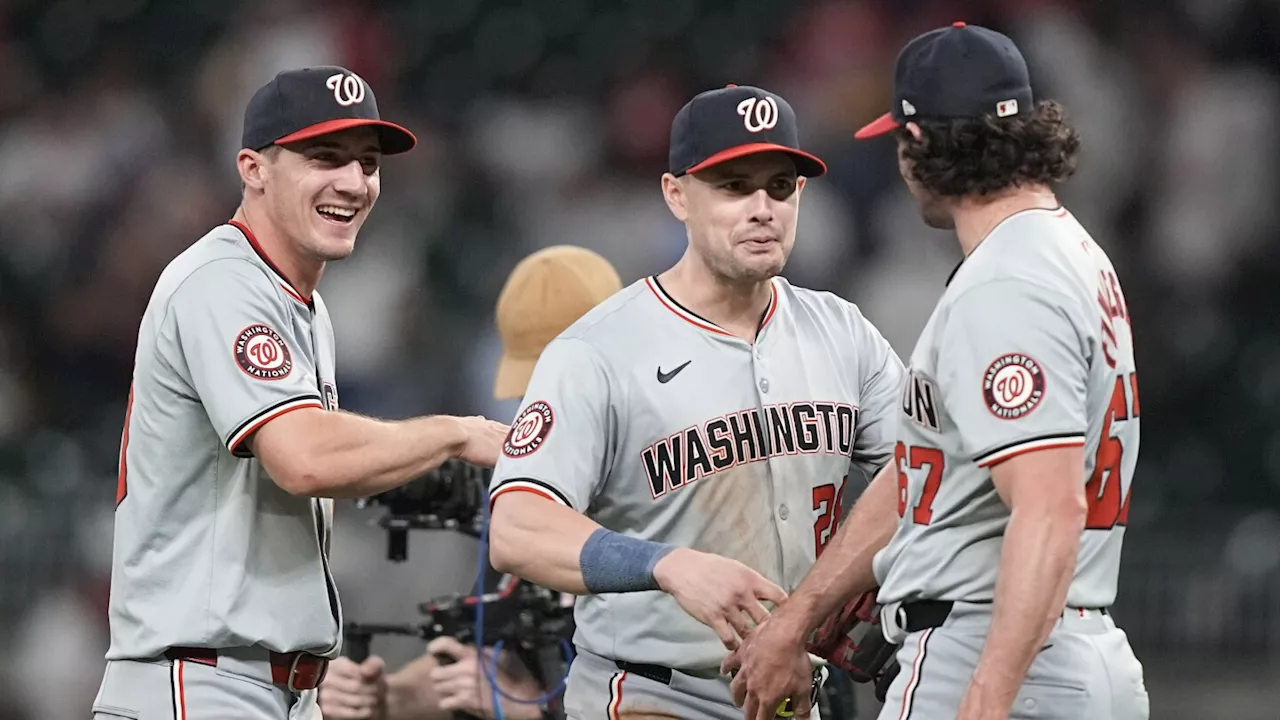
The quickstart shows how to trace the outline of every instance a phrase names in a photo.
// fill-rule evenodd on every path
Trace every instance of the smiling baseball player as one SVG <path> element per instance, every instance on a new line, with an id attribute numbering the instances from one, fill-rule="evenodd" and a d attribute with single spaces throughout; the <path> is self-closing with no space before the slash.
<path id="1" fill-rule="evenodd" d="M 1108 610 L 1116 598 L 1120 558 L 1138 449 L 1140 405 L 1130 317 L 1116 272 L 1104 251 L 1057 199 L 1051 187 L 1073 173 L 1080 142 L 1055 101 L 1034 101 L 1025 60 L 1009 38 L 985 28 L 958 23 L 916 37 L 897 58 L 893 111 L 856 133 L 860 139 L 893 132 L 903 176 L 928 226 L 954 230 L 964 255 L 917 342 L 902 391 L 894 463 L 878 476 L 850 514 L 861 534 L 843 533 L 784 606 L 752 637 L 740 655 L 735 689 L 762 707 L 803 684 L 803 634 L 845 598 L 878 585 L 884 635 L 897 644 L 900 671 L 890 688 L 880 718 L 1146 720 L 1150 710 L 1141 665 Z"/>
<path id="2" fill-rule="evenodd" d="M 632 284 L 598 306 L 549 344 L 537 364 L 492 480 L 491 560 L 496 568 L 578 596 L 576 648 L 565 697 L 566 713 L 579 720 L 626 717 L 739 718 L 719 663 L 739 641 L 801 578 L 839 526 L 842 496 L 853 471 L 873 473 L 892 456 L 888 434 L 903 368 L 886 341 L 853 305 L 831 294 L 797 288 L 778 276 L 794 244 L 799 203 L 807 178 L 824 174 L 823 162 L 800 149 L 794 112 L 782 97 L 758 88 L 730 86 L 693 97 L 672 122 L 669 168 L 661 183 L 669 209 L 687 228 L 689 248 L 674 268 Z"/>
<path id="3" fill-rule="evenodd" d="M 120 455 L 106 669 L 93 709 L 94 719 L 171 720 L 282 720 L 314 717 L 316 687 L 339 648 L 343 615 L 328 564 L 334 498 L 368 496 L 409 481 L 454 456 L 491 467 L 507 426 L 477 418 L 430 417 L 386 423 L 339 411 L 335 375 L 334 332 L 324 303 L 315 288 L 327 262 L 347 257 L 379 194 L 381 157 L 410 150 L 417 141 L 408 130 L 380 119 L 372 90 L 357 75 L 336 66 L 282 72 L 258 91 L 246 108 L 243 143 L 236 162 L 245 191 L 235 217 L 197 241 L 164 269 L 142 319 Z"/>

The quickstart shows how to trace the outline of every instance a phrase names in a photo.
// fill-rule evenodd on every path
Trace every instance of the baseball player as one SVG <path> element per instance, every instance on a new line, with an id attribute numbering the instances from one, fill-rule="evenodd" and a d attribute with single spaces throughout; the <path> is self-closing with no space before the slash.
<path id="1" fill-rule="evenodd" d="M 1010 39 L 989 29 L 957 23 L 912 39 L 897 57 L 892 111 L 856 133 L 860 139 L 892 132 L 898 144 L 900 170 L 928 226 L 954 230 L 965 258 L 949 279 L 911 357 L 897 420 L 895 458 L 850 512 L 859 533 L 843 533 L 789 600 L 726 666 L 741 666 L 733 685 L 750 713 L 802 685 L 800 640 L 836 603 L 879 586 L 881 628 L 889 642 L 901 643 L 896 674 L 880 718 L 1135 720 L 1149 717 L 1142 667 L 1107 610 L 1113 603 L 1139 441 L 1140 405 L 1129 314 L 1117 274 L 1105 252 L 1056 198 L 1052 186 L 1072 175 L 1080 142 L 1056 102 L 1035 101 L 1023 57 Z"/>
<path id="2" fill-rule="evenodd" d="M 794 244 L 800 198 L 807 179 L 825 174 L 825 164 L 799 147 L 794 111 L 782 97 L 757 87 L 731 86 L 698 94 L 674 118 L 663 192 L 669 209 L 687 227 L 688 251 L 670 270 L 633 283 L 592 310 L 548 345 L 539 359 L 495 471 L 492 487 L 491 557 L 494 567 L 577 596 L 574 658 L 565 695 L 566 714 L 578 720 L 627 717 L 740 718 L 718 666 L 724 657 L 802 577 L 839 525 L 841 501 L 851 473 L 876 471 L 893 453 L 888 434 L 902 372 L 900 362 L 880 333 L 849 303 L 833 295 L 795 287 L 779 276 Z M 803 693 L 809 697 L 821 678 L 821 667 Z"/>
<path id="3" fill-rule="evenodd" d="M 346 258 L 378 196 L 381 156 L 409 151 L 417 141 L 408 130 L 380 119 L 373 92 L 360 77 L 340 67 L 316 67 L 280 73 L 255 94 L 244 112 L 243 147 L 235 159 L 245 191 L 233 219 L 215 228 L 172 261 L 161 275 L 142 320 L 120 454 L 110 611 L 110 644 L 104 676 L 93 708 L 94 718 L 279 720 L 315 716 L 315 688 L 339 650 L 342 613 L 327 562 L 334 498 L 372 495 L 412 479 L 454 456 L 483 466 L 494 463 L 506 426 L 478 418 L 430 417 L 389 423 L 339 411 L 335 377 L 334 332 L 317 284 L 327 261 Z"/>
<path id="4" fill-rule="evenodd" d="M 590 309 L 622 288 L 616 269 L 601 255 L 585 248 L 563 245 L 544 248 L 522 259 L 511 272 L 500 293 L 495 315 L 503 350 L 494 380 L 493 395 L 498 400 L 518 399 L 523 395 L 535 364 L 546 345 Z M 475 647 L 462 645 L 450 637 L 437 637 L 428 644 L 425 654 L 388 676 L 382 658 L 371 656 L 358 665 L 346 657 L 335 659 L 320 689 L 319 703 L 325 720 L 433 720 L 458 711 L 485 718 L 493 718 L 492 695 Z M 547 692 L 515 656 L 503 655 L 496 678 L 499 689 L 510 697 L 528 700 L 543 696 Z M 504 718 L 538 720 L 548 715 L 538 704 L 516 702 L 500 697 Z M 491 573 L 484 587 L 491 591 L 496 585 L 496 573 Z M 453 662 L 440 665 L 440 657 L 446 657 Z"/>

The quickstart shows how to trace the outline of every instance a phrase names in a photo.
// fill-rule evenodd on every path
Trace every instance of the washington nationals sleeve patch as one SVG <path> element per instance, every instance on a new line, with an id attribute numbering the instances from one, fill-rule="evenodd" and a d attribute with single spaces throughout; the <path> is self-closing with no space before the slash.
<path id="1" fill-rule="evenodd" d="M 503 451 L 506 456 L 518 459 L 533 453 L 543 444 L 553 425 L 554 416 L 551 407 L 546 402 L 536 401 L 526 407 L 513 424 L 503 445 Z"/>
<path id="2" fill-rule="evenodd" d="M 1039 363 L 1027 355 L 1015 353 L 1000 356 L 988 366 L 983 377 L 983 394 L 988 410 L 999 419 L 1012 420 L 1023 417 L 1038 407 L 1045 394 L 1045 376 Z"/>
<path id="3" fill-rule="evenodd" d="M 289 376 L 293 367 L 291 356 L 286 343 L 278 332 L 264 324 L 254 324 L 243 329 L 238 335 L 234 344 L 234 354 L 236 362 L 240 369 L 251 377 L 262 380 L 279 380 Z"/>

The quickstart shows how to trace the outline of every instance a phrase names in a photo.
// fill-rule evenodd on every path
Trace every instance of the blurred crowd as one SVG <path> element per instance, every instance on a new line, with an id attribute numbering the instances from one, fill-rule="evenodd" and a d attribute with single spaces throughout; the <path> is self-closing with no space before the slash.
<path id="1" fill-rule="evenodd" d="M 520 257 L 550 244 L 577 244 L 601 252 L 628 282 L 665 268 L 682 253 L 686 238 L 659 196 L 671 117 L 693 93 L 730 83 L 761 85 L 788 98 L 798 113 L 804 146 L 829 162 L 830 174 L 805 189 L 797 247 L 785 274 L 795 283 L 833 291 L 856 302 L 905 358 L 959 256 L 951 236 L 924 228 L 897 175 L 891 141 L 855 142 L 852 130 L 887 109 L 895 53 L 915 33 L 960 19 L 1000 29 L 1021 43 L 1041 96 L 1061 100 L 1084 140 L 1080 171 L 1060 195 L 1113 257 L 1124 283 L 1137 339 L 1144 429 L 1128 551 L 1174 587 L 1220 586 L 1206 598 L 1159 604 L 1175 626 L 1197 606 L 1280 600 L 1280 319 L 1273 302 L 1280 300 L 1280 146 L 1280 4 L 1266 0 L 850 0 L 784 3 L 748 0 L 0 0 L 0 637 L 11 651 L 0 663 L 1 719 L 82 717 L 100 678 L 117 454 L 138 323 L 155 279 L 170 259 L 234 211 L 240 193 L 234 163 L 247 97 L 281 68 L 336 63 L 356 71 L 374 87 L 382 113 L 418 133 L 420 148 L 384 163 L 382 196 L 351 258 L 330 267 L 320 286 L 336 325 L 342 406 L 386 418 L 445 411 L 508 419 L 516 406 L 491 400 L 491 383 L 499 348 L 492 312 L 501 283 Z M 378 534 L 352 529 L 363 541 L 334 561 L 354 578 L 381 560 Z M 1280 616 L 1260 612 L 1272 639 L 1255 646 L 1280 656 Z M 1225 620 L 1191 634 L 1211 644 L 1235 627 Z M 1194 548 L 1185 563 L 1170 562 L 1168 536 Z M 1119 604 L 1143 592 L 1131 581 Z"/>

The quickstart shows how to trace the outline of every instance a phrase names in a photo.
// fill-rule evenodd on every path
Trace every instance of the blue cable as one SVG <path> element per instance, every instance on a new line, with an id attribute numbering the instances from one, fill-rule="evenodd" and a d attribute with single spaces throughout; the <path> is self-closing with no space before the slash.
<path id="1" fill-rule="evenodd" d="M 496 720 L 505 720 L 499 697 L 521 704 L 540 705 L 560 695 L 565 689 L 569 672 L 567 668 L 554 688 L 535 699 L 524 699 L 511 696 L 498 687 L 497 676 L 497 664 L 504 642 L 501 638 L 495 644 L 489 663 L 483 662 L 483 625 L 485 580 L 487 565 L 487 544 L 489 528 L 489 500 L 487 496 L 482 501 L 482 525 L 478 548 L 476 589 L 478 597 L 474 627 L 480 665 L 490 686 L 492 706 Z M 565 661 L 571 661 L 571 650 L 569 642 L 562 638 L 560 642 Z"/>

